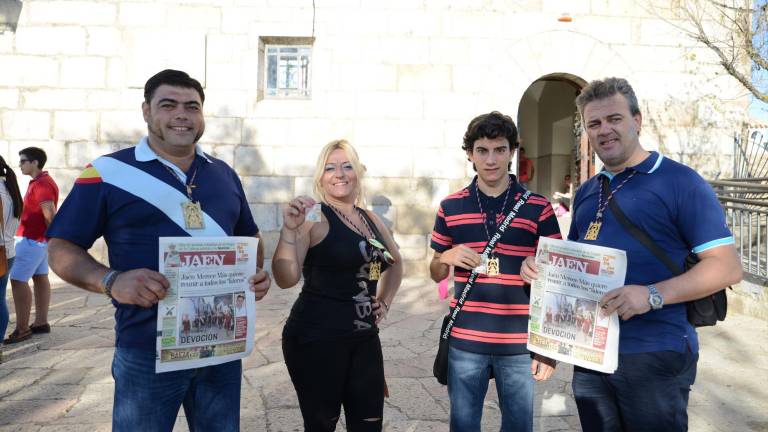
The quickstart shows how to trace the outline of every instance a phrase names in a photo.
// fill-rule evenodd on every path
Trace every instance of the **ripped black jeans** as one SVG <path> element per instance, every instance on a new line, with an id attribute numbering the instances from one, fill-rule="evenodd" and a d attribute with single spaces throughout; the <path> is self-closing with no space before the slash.
<path id="1" fill-rule="evenodd" d="M 348 340 L 338 340 L 300 343 L 294 338 L 284 336 L 282 344 L 284 359 L 297 394 L 306 432 L 319 432 L 334 431 L 343 405 L 345 414 L 346 427 L 349 432 L 381 431 L 383 421 L 384 376 L 382 350 L 378 335 Z"/>

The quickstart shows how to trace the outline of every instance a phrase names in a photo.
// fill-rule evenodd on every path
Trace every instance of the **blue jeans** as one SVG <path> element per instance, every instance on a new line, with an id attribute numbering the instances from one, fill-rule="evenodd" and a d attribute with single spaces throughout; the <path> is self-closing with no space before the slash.
<path id="1" fill-rule="evenodd" d="M 0 278 L 0 337 L 4 338 L 6 333 L 9 321 L 9 311 L 6 300 L 7 285 L 9 280 L 10 270 L 13 266 L 14 258 L 8 258 L 7 261 L 8 272 Z M 0 339 L 0 345 L 3 343 Z"/>
<path id="2" fill-rule="evenodd" d="M 620 354 L 618 369 L 612 374 L 606 374 L 578 367 L 574 368 L 572 385 L 583 431 L 622 431 L 626 432 L 653 431 L 687 431 L 687 407 L 690 387 L 695 381 L 698 354 L 687 351 L 682 353 L 667 351 L 633 354 Z"/>
<path id="3" fill-rule="evenodd" d="M 531 431 L 533 426 L 534 382 L 530 369 L 532 357 L 528 354 L 512 355 L 493 355 L 473 353 L 449 347 L 448 362 L 448 392 L 450 400 L 450 429 L 454 432 L 472 432 L 481 430 L 481 420 L 483 404 L 487 391 L 491 368 L 493 368 L 502 416 L 501 431 Z"/>
<path id="4" fill-rule="evenodd" d="M 163 432 L 172 430 L 178 414 L 179 408 L 183 404 L 190 432 L 219 431 L 239 431 L 241 377 L 242 373 L 241 360 L 234 361 L 218 365 L 201 368 L 155 374 L 155 352 L 117 347 L 113 359 L 112 372 L 115 382 L 115 388 L 112 429 L 117 432 L 122 431 Z"/>

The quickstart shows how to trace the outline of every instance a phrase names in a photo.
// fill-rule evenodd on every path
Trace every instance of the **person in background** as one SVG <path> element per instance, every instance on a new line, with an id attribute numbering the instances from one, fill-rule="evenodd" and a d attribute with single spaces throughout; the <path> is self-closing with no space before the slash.
<path id="1" fill-rule="evenodd" d="M 9 321 L 9 312 L 6 300 L 6 290 L 11 268 L 13 267 L 15 252 L 15 244 L 14 236 L 19 224 L 19 219 L 22 213 L 23 203 L 15 173 L 7 163 L 4 158 L 0 157 L 0 198 L 2 201 L 2 216 L 3 225 L 0 229 L 0 235 L 2 235 L 2 244 L 4 245 L 7 262 L 7 271 L 0 279 L 0 334 L 4 337 Z M 2 362 L 2 343 L 0 343 L 0 362 Z"/>
<path id="2" fill-rule="evenodd" d="M 570 174 L 566 174 L 563 179 L 563 183 L 560 187 L 560 190 L 555 192 L 553 195 L 553 199 L 557 204 L 554 209 L 556 216 L 560 217 L 566 214 L 570 211 L 571 191 L 571 178 Z"/>
<path id="3" fill-rule="evenodd" d="M 53 220 L 58 202 L 59 188 L 47 171 L 43 171 L 47 158 L 45 151 L 36 147 L 28 147 L 19 152 L 19 166 L 22 173 L 31 177 L 25 196 L 18 230 L 16 236 L 20 237 L 16 244 L 16 259 L 10 273 L 16 316 L 16 329 L 3 341 L 7 344 L 17 343 L 28 339 L 32 334 L 49 333 L 51 330 L 48 318 L 51 290 L 48 274 L 48 240 L 46 230 Z M 29 324 L 33 295 L 28 282 L 31 277 L 34 287 L 35 319 L 33 323 Z"/>
<path id="4" fill-rule="evenodd" d="M 534 175 L 534 163 L 526 157 L 525 147 L 519 147 L 518 174 L 518 181 L 523 188 L 529 189 L 529 183 L 532 179 Z"/>

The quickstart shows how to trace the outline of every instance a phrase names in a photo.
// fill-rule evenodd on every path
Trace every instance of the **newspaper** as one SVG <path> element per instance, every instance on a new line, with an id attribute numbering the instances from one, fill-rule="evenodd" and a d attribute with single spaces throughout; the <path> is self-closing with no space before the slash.
<path id="1" fill-rule="evenodd" d="M 614 373 L 618 362 L 619 321 L 617 312 L 605 317 L 598 305 L 598 300 L 609 290 L 623 286 L 626 272 L 626 252 L 621 250 L 541 237 L 536 254 L 536 261 L 539 277 L 532 285 L 530 299 L 530 313 L 528 329 L 528 349 L 550 358 L 606 373 Z"/>
<path id="2" fill-rule="evenodd" d="M 220 364 L 245 357 L 251 353 L 253 346 L 255 307 L 255 297 L 248 288 L 248 278 L 255 272 L 258 240 L 252 237 L 160 237 L 159 242 L 159 271 L 171 282 L 166 297 L 158 303 L 156 373 Z"/>

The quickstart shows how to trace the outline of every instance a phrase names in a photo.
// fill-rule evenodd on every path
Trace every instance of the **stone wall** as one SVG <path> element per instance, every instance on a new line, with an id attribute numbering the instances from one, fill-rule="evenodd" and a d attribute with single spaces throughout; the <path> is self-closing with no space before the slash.
<path id="1" fill-rule="evenodd" d="M 446 1 L 408 0 L 322 0 L 314 10 L 310 0 L 56 1 L 24 0 L 17 29 L 0 34 L 0 153 L 15 165 L 19 149 L 32 145 L 44 147 L 50 155 L 49 169 L 66 193 L 83 165 L 102 153 L 134 144 L 146 130 L 140 114 L 143 82 L 157 71 L 168 67 L 184 69 L 205 84 L 207 130 L 201 142 L 207 151 L 231 164 L 240 173 L 270 257 L 281 222 L 281 206 L 294 195 L 311 192 L 311 175 L 319 148 L 330 140 L 345 137 L 357 146 L 368 171 L 369 204 L 388 221 L 404 251 L 409 275 L 426 275 L 429 234 L 439 199 L 466 183 L 473 173 L 459 147 L 466 124 L 474 115 L 496 109 L 516 117 L 523 92 L 537 79 L 552 74 L 567 74 L 587 81 L 611 75 L 627 77 L 657 121 L 658 133 L 643 135 L 647 147 L 658 148 L 681 126 L 665 115 L 671 95 L 686 102 L 711 93 L 736 102 L 724 103 L 721 112 L 742 113 L 746 99 L 730 77 L 714 77 L 719 70 L 706 50 L 693 44 L 668 24 L 644 9 L 643 2 L 624 0 L 532 0 L 468 0 Z M 314 37 L 311 99 L 259 99 L 259 47 L 260 37 Z M 715 124 L 695 127 L 728 135 L 732 129 L 727 116 Z M 720 150 L 720 136 L 710 132 L 712 154 L 731 152 L 730 141 Z M 557 21 L 567 11 L 573 22 Z M 689 143 L 681 139 L 682 155 Z"/>

